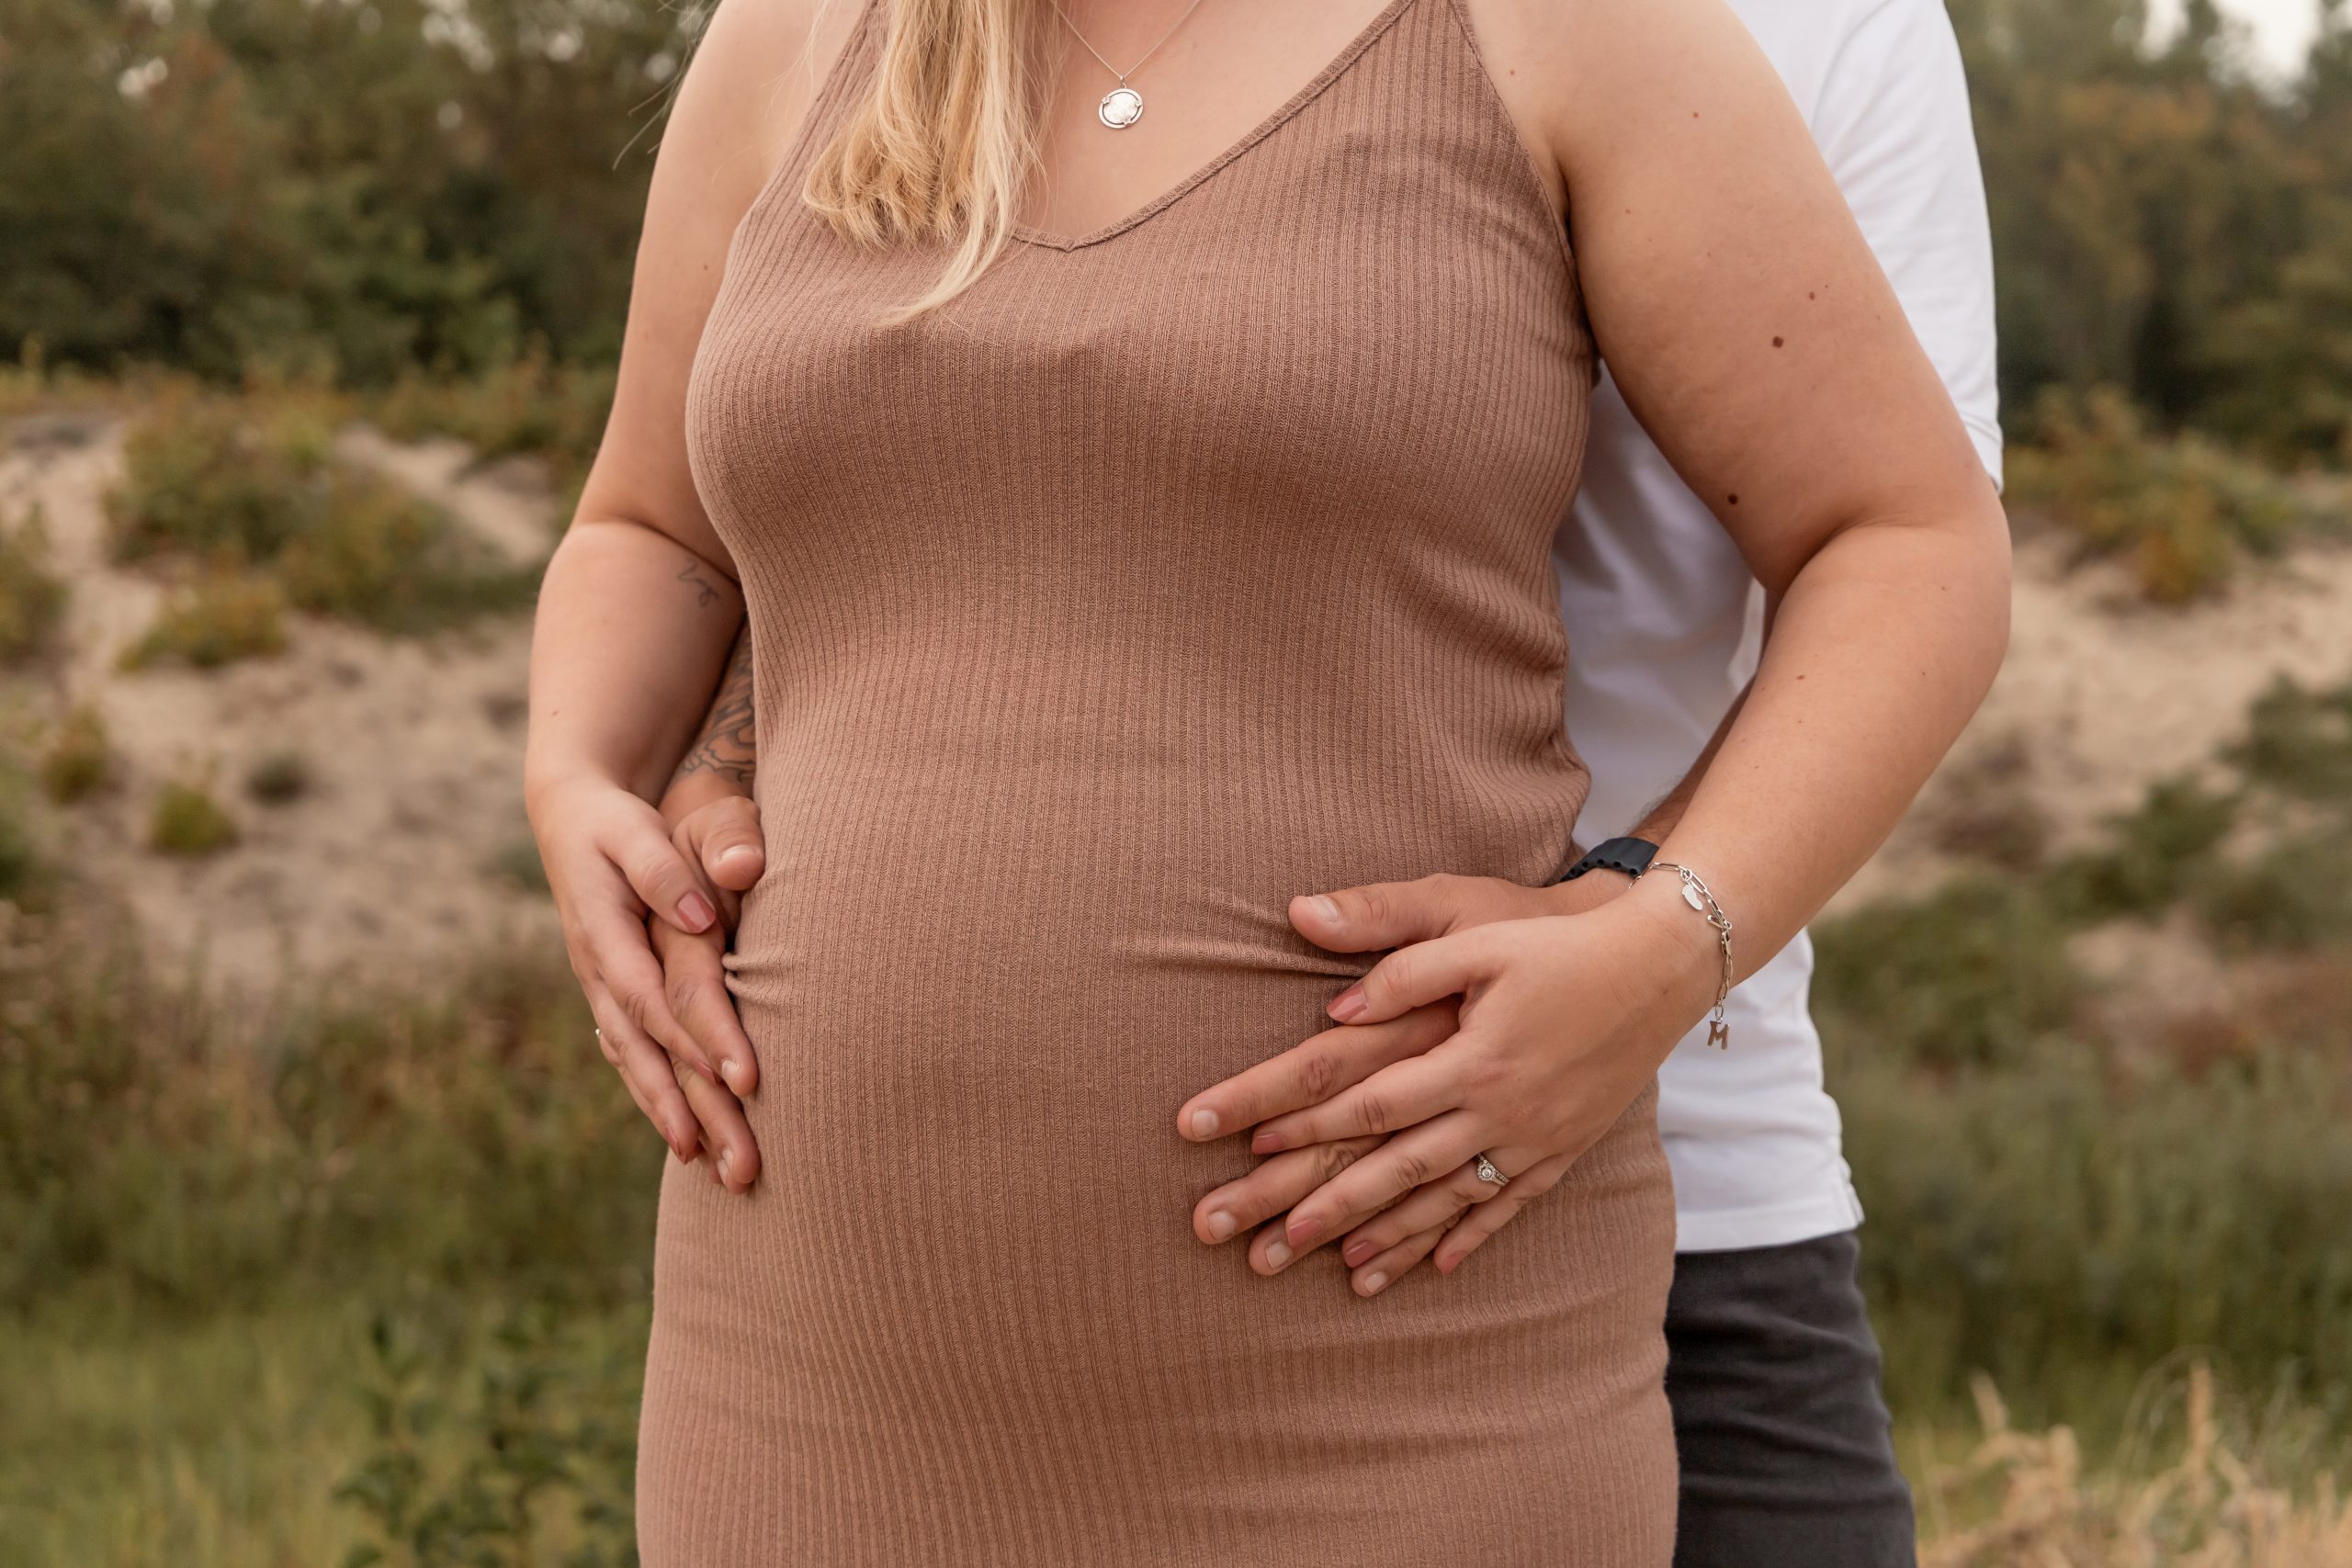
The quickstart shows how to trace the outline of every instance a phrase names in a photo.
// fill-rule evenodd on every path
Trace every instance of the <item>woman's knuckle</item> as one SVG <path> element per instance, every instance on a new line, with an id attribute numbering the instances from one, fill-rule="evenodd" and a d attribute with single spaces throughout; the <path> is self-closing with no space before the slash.
<path id="1" fill-rule="evenodd" d="M 1385 1097 L 1377 1091 L 1363 1089 L 1358 1091 L 1351 1120 L 1358 1130 L 1368 1133 L 1389 1132 L 1393 1127 L 1391 1107 Z"/>
<path id="2" fill-rule="evenodd" d="M 1428 1157 L 1415 1150 L 1400 1151 L 1395 1163 L 1394 1171 L 1398 1183 L 1406 1190 L 1420 1187 L 1430 1181 L 1435 1174 L 1430 1168 Z"/>

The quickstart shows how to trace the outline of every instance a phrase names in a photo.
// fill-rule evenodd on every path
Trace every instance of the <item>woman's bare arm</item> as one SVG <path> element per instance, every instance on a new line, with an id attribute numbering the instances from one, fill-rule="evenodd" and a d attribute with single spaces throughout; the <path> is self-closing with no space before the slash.
<path id="1" fill-rule="evenodd" d="M 651 182 L 613 409 L 573 524 L 551 561 L 540 597 L 533 646 L 526 802 L 561 915 L 572 964 L 597 1019 L 601 1045 L 682 1159 L 700 1152 L 714 1117 L 730 1129 L 741 1117 L 707 1091 L 721 1080 L 748 1093 L 752 1064 L 704 1052 L 671 1012 L 643 922 L 648 911 L 684 932 L 709 930 L 718 919 L 712 890 L 674 846 L 651 800 L 670 777 L 744 619 L 730 559 L 699 503 L 686 451 L 685 400 L 692 366 L 738 223 L 767 183 L 855 17 L 834 6 L 811 38 L 817 0 L 732 0 L 715 14 L 672 107 Z M 683 1089 L 673 1060 L 694 1068 Z"/>
<path id="2" fill-rule="evenodd" d="M 2007 522 L 1945 389 L 1915 338 L 1779 79 L 1739 22 L 1714 0 L 1467 0 L 1495 82 L 1568 220 L 1595 336 L 1633 410 L 1736 542 L 1777 607 L 1760 671 L 1666 839 L 1660 859 L 1694 867 L 1733 919 L 1734 976 L 1750 974 L 1792 938 L 1881 843 L 1989 688 L 2007 640 Z M 1400 947 L 1330 1005 L 1340 1029 L 1208 1089 L 1178 1110 L 1179 1131 L 1199 1139 L 1250 1128 L 1261 1155 L 1388 1134 L 1251 1244 L 1252 1265 L 1272 1273 L 1390 1204 L 1516 1208 L 1546 1189 L 1617 1120 L 1715 995 L 1723 976 L 1716 937 L 1669 872 L 1589 909 L 1484 923 Z M 1346 1066 L 1353 1026 L 1395 1021 L 1459 995 L 1459 1032 L 1395 1066 Z M 1344 941 L 1355 925 L 1312 896 L 1294 903 L 1294 922 L 1329 947 L 1373 952 L 1395 940 Z M 1396 889 L 1340 890 L 1362 908 L 1395 902 Z M 1481 1154 L 1512 1179 L 1508 1197 L 1477 1175 Z M 1437 1263 L 1450 1272 L 1470 1246 L 1447 1238 Z M 1210 1240 L 1221 1191 L 1195 1217 Z"/>

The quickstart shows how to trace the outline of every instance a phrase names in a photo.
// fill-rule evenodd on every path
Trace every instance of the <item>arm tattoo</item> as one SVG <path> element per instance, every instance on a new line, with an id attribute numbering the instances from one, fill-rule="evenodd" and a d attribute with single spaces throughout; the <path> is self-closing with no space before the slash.
<path id="1" fill-rule="evenodd" d="M 679 765 L 676 777 L 710 771 L 728 778 L 749 793 L 755 774 L 756 741 L 752 648 L 748 619 L 739 635 L 697 739 Z"/>
<path id="2" fill-rule="evenodd" d="M 719 589 L 709 579 L 704 563 L 689 552 L 685 564 L 676 575 L 676 580 L 695 589 L 697 608 L 707 608 L 720 598 Z"/>

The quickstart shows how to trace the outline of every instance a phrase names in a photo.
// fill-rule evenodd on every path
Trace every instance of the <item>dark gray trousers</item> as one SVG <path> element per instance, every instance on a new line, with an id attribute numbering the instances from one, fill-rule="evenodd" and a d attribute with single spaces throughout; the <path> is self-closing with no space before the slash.
<path id="1" fill-rule="evenodd" d="M 1667 1320 L 1667 1381 L 1682 1473 L 1675 1568 L 1911 1568 L 1917 1560 L 1912 1495 L 1897 1466 L 1880 1382 L 1881 1359 L 1858 1283 L 1859 1240 L 1848 1233 L 1790 1246 L 1734 1252 L 1678 1255 Z"/>

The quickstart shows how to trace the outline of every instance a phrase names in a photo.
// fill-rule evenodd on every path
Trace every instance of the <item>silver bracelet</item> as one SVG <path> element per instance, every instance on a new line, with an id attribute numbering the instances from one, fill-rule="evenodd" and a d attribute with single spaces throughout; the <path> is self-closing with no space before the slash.
<path id="1" fill-rule="evenodd" d="M 1702 914 L 1718 937 L 1722 965 L 1718 991 L 1709 1021 L 1708 1046 L 1718 1049 L 1728 1050 L 1727 998 L 1733 987 L 1735 971 L 1731 941 L 1733 924 L 1702 878 L 1687 865 L 1655 860 L 1649 870 L 1672 870 L 1679 875 L 1682 899 L 1694 910 Z"/>

